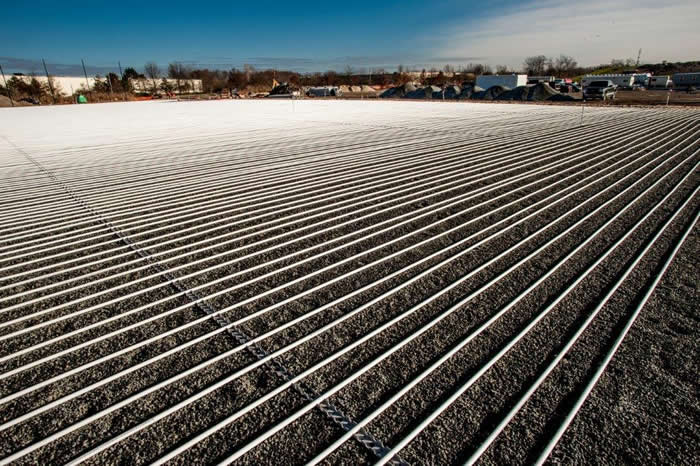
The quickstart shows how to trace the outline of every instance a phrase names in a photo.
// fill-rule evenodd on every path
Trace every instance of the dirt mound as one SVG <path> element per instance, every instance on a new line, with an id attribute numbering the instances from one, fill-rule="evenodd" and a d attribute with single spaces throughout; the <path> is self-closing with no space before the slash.
<path id="1" fill-rule="evenodd" d="M 401 97 L 400 92 L 399 93 L 400 88 L 396 87 L 385 89 L 380 95 L 381 98 L 396 98 Z"/>
<path id="2" fill-rule="evenodd" d="M 0 107 L 11 107 L 12 103 L 10 99 L 6 96 L 2 95 L 0 95 Z M 15 100 L 14 102 L 14 106 L 30 106 L 33 104 L 23 101 L 19 101 Z"/>
<path id="3" fill-rule="evenodd" d="M 386 98 L 401 98 L 406 96 L 411 93 L 415 92 L 419 88 L 412 83 L 403 84 L 405 85 L 390 88 L 383 92 L 379 97 Z"/>
<path id="4" fill-rule="evenodd" d="M 423 87 L 425 88 L 420 88 L 413 91 L 409 92 L 404 95 L 404 98 L 409 99 L 432 99 L 432 89 L 429 87 Z"/>
<path id="5" fill-rule="evenodd" d="M 495 100 L 504 101 L 526 101 L 529 95 L 530 87 L 526 86 L 518 86 L 518 87 L 508 90 L 504 92 L 497 96 Z"/>
<path id="6" fill-rule="evenodd" d="M 560 93 L 548 85 L 549 84 L 540 83 L 531 87 L 528 98 L 529 101 L 560 101 L 575 100 L 571 97 Z"/>
<path id="7" fill-rule="evenodd" d="M 480 88 L 467 86 L 464 87 L 459 97 L 461 99 L 507 101 L 571 101 L 576 99 L 566 94 L 559 93 L 548 85 L 540 83 L 535 85 L 521 86 L 512 89 L 502 86 L 493 86 L 486 90 Z"/>
<path id="8" fill-rule="evenodd" d="M 298 91 L 298 89 L 286 82 L 280 84 L 276 86 L 269 92 L 269 96 L 290 95 L 295 91 Z"/>
<path id="9" fill-rule="evenodd" d="M 441 99 L 443 90 L 441 87 L 433 85 L 429 86 L 428 85 L 425 89 L 427 94 L 429 93 L 432 98 L 435 99 Z"/>
<path id="10" fill-rule="evenodd" d="M 549 98 L 548 100 L 551 101 L 574 101 L 576 100 L 573 96 L 566 94 L 561 93 L 557 93 Z"/>
<path id="11" fill-rule="evenodd" d="M 458 99 L 463 100 L 471 99 L 471 98 L 474 93 L 483 92 L 484 90 L 471 84 L 467 84 L 462 86 L 462 88 L 461 92 L 458 97 Z"/>
<path id="12" fill-rule="evenodd" d="M 475 87 L 474 91 L 469 98 L 473 100 L 496 100 L 499 96 L 508 91 L 510 91 L 510 89 L 506 87 L 496 85 L 489 88 L 485 90 L 476 91 L 476 89 L 481 89 Z"/>
<path id="13" fill-rule="evenodd" d="M 558 92 L 551 87 L 547 84 L 539 83 L 531 87 L 529 95 L 527 100 L 534 101 L 543 101 L 547 100 Z"/>
<path id="14" fill-rule="evenodd" d="M 419 88 L 414 91 L 406 93 L 405 98 L 412 99 L 442 99 L 442 89 L 438 86 L 432 85 Z"/>
<path id="15" fill-rule="evenodd" d="M 461 95 L 462 91 L 461 87 L 457 85 L 449 85 L 444 88 L 444 98 L 447 99 L 457 99 Z"/>

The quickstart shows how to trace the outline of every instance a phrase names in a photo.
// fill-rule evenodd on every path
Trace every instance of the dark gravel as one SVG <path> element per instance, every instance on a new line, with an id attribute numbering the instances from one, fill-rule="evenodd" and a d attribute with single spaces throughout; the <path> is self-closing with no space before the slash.
<path id="1" fill-rule="evenodd" d="M 520 397 L 651 238 L 700 183 L 696 167 L 700 140 L 693 138 L 589 203 L 578 206 L 669 149 L 652 140 L 691 135 L 700 125 L 697 113 L 677 110 L 597 109 L 585 117 L 586 131 L 599 131 L 605 143 L 563 130 L 579 126 L 580 113 L 556 107 L 526 123 L 505 107 L 492 121 L 469 116 L 388 121 L 384 124 L 305 121 L 310 126 L 337 125 L 337 141 L 314 137 L 297 141 L 275 136 L 260 144 L 244 132 L 217 136 L 207 144 L 193 134 L 191 159 L 179 148 L 147 148 L 141 140 L 123 148 L 133 157 L 124 167 L 97 158 L 94 167 L 62 166 L 62 158 L 46 164 L 99 210 L 120 189 L 139 215 L 109 214 L 117 225 L 137 220 L 122 230 L 168 259 L 179 245 L 186 256 L 170 261 L 180 282 L 203 296 L 222 291 L 206 302 L 215 309 L 232 308 L 225 317 L 233 322 L 293 297 L 291 301 L 244 323 L 239 329 L 254 338 L 469 237 L 468 241 L 262 341 L 260 346 L 269 352 L 283 348 L 533 212 L 537 202 L 553 194 L 566 195 L 575 183 L 595 173 L 597 181 L 573 196 L 539 213 L 276 359 L 294 376 L 436 293 L 541 228 L 549 227 L 478 273 L 352 351 L 304 379 L 304 389 L 319 394 L 337 384 L 636 181 L 650 175 L 624 195 L 332 397 L 331 402 L 352 419 L 362 419 L 536 280 L 663 174 L 676 170 L 511 310 L 367 426 L 370 434 L 392 447 L 471 376 L 688 173 L 693 173 L 671 198 L 504 357 L 400 453 L 411 464 L 461 464 Z M 0 358 L 42 343 L 42 347 L 0 363 L 0 374 L 85 343 L 84 347 L 1 380 L 1 398 L 168 331 L 181 330 L 9 401 L 0 401 L 0 424 L 66 396 L 72 398 L 0 433 L 0 458 L 11 454 L 181 373 L 230 351 L 230 355 L 88 424 L 21 458 L 20 464 L 60 464 L 74 458 L 258 361 L 224 331 L 81 395 L 70 397 L 76 391 L 220 329 L 211 318 L 182 330 L 182 326 L 206 316 L 151 266 L 135 271 L 143 263 L 117 236 L 85 237 L 81 252 L 63 244 L 90 227 L 103 232 L 102 224 L 76 209 L 63 220 L 81 223 L 49 233 L 34 230 L 52 226 L 50 222 L 20 222 L 4 234 L 24 232 L 40 242 L 26 252 L 35 264 L 0 253 L 0 267 L 19 265 L 20 278 L 0 281 L 3 306 L 19 305 L 18 309 L 0 311 L 0 324 L 28 316 L 28 320 L 0 328 L 0 337 L 65 316 L 69 318 L 0 342 Z M 698 456 L 697 349 L 697 267 L 698 233 L 697 226 L 591 396 L 550 458 L 553 463 L 695 464 Z M 481 459 L 486 464 L 531 464 L 573 402 L 700 205 L 695 200 L 660 239 L 567 356 Z M 148 464 L 280 386 L 286 380 L 265 364 L 132 435 L 89 460 L 93 464 Z M 288 388 L 175 458 L 170 464 L 210 464 L 220 461 L 308 404 L 298 391 Z M 237 464 L 303 464 L 341 436 L 344 429 L 315 408 L 242 458 Z M 593 153 L 524 179 L 398 225 L 397 217 L 476 191 L 523 172 L 522 162 L 531 170 L 587 150 Z M 457 160 L 463 158 L 458 167 L 471 169 L 472 180 L 447 168 L 427 186 L 431 197 L 420 201 L 414 190 L 347 207 L 360 195 L 427 180 L 419 171 Z M 358 442 L 351 439 L 325 460 L 329 464 L 370 464 L 376 458 Z M 374 183 L 403 172 L 404 178 L 377 189 L 361 175 L 307 189 L 300 183 L 382 166 Z M 281 213 L 277 204 L 235 198 L 286 187 L 292 182 L 300 186 L 286 195 L 290 210 Z M 36 176 L 36 188 L 16 212 L 56 199 L 51 184 Z M 197 201 L 187 197 L 211 175 L 221 186 Z M 401 254 L 317 290 L 313 288 L 396 252 Z M 174 211 L 222 201 L 204 213 L 167 218 Z M 314 231 L 321 220 L 333 230 L 284 246 L 280 243 Z M 198 236 L 158 247 L 159 235 L 174 238 L 193 232 Z M 99 325 L 62 341 L 43 343 L 92 324 Z M 635 163 L 602 181 L 631 154 Z M 309 209 L 342 209 L 307 220 Z M 315 250 L 270 264 L 265 263 L 313 246 Z M 389 133 L 408 142 L 395 148 L 387 145 Z M 482 167 L 470 159 L 491 154 L 497 157 Z M 24 240 L 0 239 L 0 246 L 22 247 Z M 46 284 L 52 288 L 18 297 L 11 296 Z M 341 261 L 377 246 L 383 247 L 338 266 Z M 222 191 L 239 174 L 243 174 L 235 190 Z M 348 186 L 361 190 L 327 200 Z M 88 253 L 106 262 L 88 267 Z M 298 278 L 305 279 L 274 292 L 267 292 Z M 235 277 L 210 286 L 211 281 L 235 273 Z M 233 240 L 225 245 L 213 236 L 222 234 Z M 365 137 L 356 137 L 361 124 L 368 127 Z M 51 250 L 41 244 L 62 237 Z M 158 222 L 145 228 L 144 214 Z M 182 279 L 213 265 L 215 270 Z M 246 259 L 241 256 L 281 245 Z M 32 315 L 67 303 L 61 310 Z M 132 312 L 161 298 L 165 302 Z M 116 334 L 100 342 L 90 342 L 111 332 Z M 410 251 L 403 251 L 423 240 L 431 240 Z M 332 165 L 348 162 L 348 171 Z M 494 230 L 490 226 L 513 215 Z M 551 118 L 562 118 L 554 130 Z"/>

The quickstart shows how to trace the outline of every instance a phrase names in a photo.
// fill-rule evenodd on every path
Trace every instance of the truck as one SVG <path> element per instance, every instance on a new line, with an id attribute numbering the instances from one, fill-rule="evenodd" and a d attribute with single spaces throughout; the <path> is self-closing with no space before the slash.
<path id="1" fill-rule="evenodd" d="M 609 74 L 605 75 L 586 75 L 582 80 L 582 84 L 584 88 L 588 86 L 591 83 L 595 81 L 605 80 L 610 81 L 619 88 L 628 89 L 633 88 L 634 80 L 634 75 L 630 74 Z"/>
<path id="2" fill-rule="evenodd" d="M 667 75 L 663 76 L 662 74 L 658 76 L 651 76 L 649 83 L 649 88 L 656 89 L 666 89 L 670 87 L 672 83 L 671 77 Z"/>
<path id="3" fill-rule="evenodd" d="M 320 86 L 318 87 L 311 87 L 306 91 L 306 95 L 312 97 L 328 97 L 330 96 L 335 97 L 339 97 L 343 94 L 339 87 L 335 86 Z"/>
<path id="4" fill-rule="evenodd" d="M 686 73 L 675 73 L 672 78 L 673 84 L 674 89 L 681 89 L 692 90 L 700 88 L 700 72 L 688 72 Z"/>
<path id="5" fill-rule="evenodd" d="M 591 99 L 614 100 L 616 96 L 617 86 L 611 80 L 596 80 L 588 83 L 583 89 L 583 95 L 584 99 Z"/>
<path id="6" fill-rule="evenodd" d="M 651 77 L 652 77 L 651 73 L 632 73 L 633 79 L 633 88 L 645 88 L 649 87 Z"/>
<path id="7" fill-rule="evenodd" d="M 527 79 L 527 84 L 549 83 L 553 83 L 558 79 L 554 76 L 528 76 Z"/>

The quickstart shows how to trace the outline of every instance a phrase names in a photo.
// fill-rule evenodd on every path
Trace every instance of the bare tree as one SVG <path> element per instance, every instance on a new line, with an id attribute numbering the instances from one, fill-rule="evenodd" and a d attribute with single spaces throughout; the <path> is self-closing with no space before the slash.
<path id="1" fill-rule="evenodd" d="M 354 71 L 351 65 L 346 65 L 344 70 L 345 80 L 347 85 L 350 85 L 354 83 L 352 83 L 352 79 L 354 72 Z"/>
<path id="2" fill-rule="evenodd" d="M 543 55 L 536 56 L 531 56 L 526 58 L 523 64 L 524 64 L 525 72 L 530 75 L 544 75 L 545 71 L 548 61 L 547 57 Z"/>
<path id="3" fill-rule="evenodd" d="M 620 67 L 624 66 L 625 62 L 623 59 L 612 59 L 610 63 L 611 66 L 616 67 Z"/>
<path id="4" fill-rule="evenodd" d="M 559 57 L 554 60 L 554 67 L 557 73 L 564 74 L 568 74 L 572 71 L 577 67 L 577 62 L 573 57 L 561 54 Z"/>
<path id="5" fill-rule="evenodd" d="M 244 64 L 244 72 L 247 84 L 249 82 L 250 82 L 252 74 L 255 72 L 255 68 L 252 65 L 248 64 Z"/>
<path id="6" fill-rule="evenodd" d="M 578 64 L 574 58 L 568 55 L 559 55 L 559 58 L 554 59 L 554 68 L 560 73 L 568 73 L 574 69 L 575 69 Z"/>
<path id="7" fill-rule="evenodd" d="M 191 70 L 180 62 L 173 62 L 168 65 L 168 77 L 174 79 L 176 82 L 176 87 L 179 93 L 181 93 L 183 88 L 184 81 L 188 78 Z"/>
<path id="8" fill-rule="evenodd" d="M 333 70 L 329 70 L 325 73 L 324 77 L 325 79 L 325 84 L 329 86 L 334 86 L 338 84 L 338 77 L 337 73 Z"/>
<path id="9" fill-rule="evenodd" d="M 155 62 L 149 62 L 144 65 L 144 71 L 146 75 L 152 82 L 153 93 L 157 93 L 158 89 L 158 85 L 157 81 L 161 75 L 161 70 Z"/>
<path id="10" fill-rule="evenodd" d="M 505 74 L 510 74 L 510 72 L 507 66 L 505 65 L 497 65 L 496 68 L 496 74 L 500 74 L 498 75 Z"/>
<path id="11" fill-rule="evenodd" d="M 487 69 L 487 67 L 490 72 L 490 67 L 487 66 L 489 65 L 484 65 L 479 63 L 475 64 L 470 63 L 464 70 L 468 73 L 472 73 L 476 75 L 479 75 L 486 74 Z"/>

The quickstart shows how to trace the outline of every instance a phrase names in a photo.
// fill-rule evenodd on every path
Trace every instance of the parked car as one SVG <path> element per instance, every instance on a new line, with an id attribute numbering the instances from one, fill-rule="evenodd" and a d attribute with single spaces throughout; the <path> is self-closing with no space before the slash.
<path id="1" fill-rule="evenodd" d="M 614 100 L 616 96 L 617 86 L 608 80 L 601 80 L 597 81 L 593 81 L 584 88 L 583 95 L 585 99 L 591 99 Z"/>

